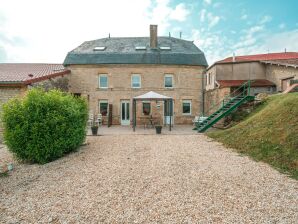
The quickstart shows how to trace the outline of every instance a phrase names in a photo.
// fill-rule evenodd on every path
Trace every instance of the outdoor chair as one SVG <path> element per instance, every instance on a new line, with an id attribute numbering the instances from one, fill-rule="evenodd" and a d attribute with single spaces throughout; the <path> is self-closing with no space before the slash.
<path id="1" fill-rule="evenodd" d="M 87 122 L 88 126 L 92 126 L 93 121 L 94 117 L 92 113 L 89 113 L 89 117 Z"/>
<path id="2" fill-rule="evenodd" d="M 101 125 L 102 123 L 102 115 L 100 112 L 97 117 L 97 121 L 98 125 Z"/>
<path id="3" fill-rule="evenodd" d="M 196 124 L 199 120 L 199 116 L 194 116 L 196 117 L 192 120 L 193 124 Z"/>

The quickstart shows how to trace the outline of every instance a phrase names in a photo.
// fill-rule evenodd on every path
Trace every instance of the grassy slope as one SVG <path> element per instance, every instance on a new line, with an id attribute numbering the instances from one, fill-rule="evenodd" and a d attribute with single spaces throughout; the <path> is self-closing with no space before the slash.
<path id="1" fill-rule="evenodd" d="M 289 94 L 272 96 L 250 116 L 245 119 L 244 121 L 229 129 L 220 131 L 209 132 L 208 136 L 214 138 L 228 146 L 234 148 L 239 152 L 249 155 L 256 160 L 261 160 L 268 163 L 282 171 L 288 173 L 296 179 L 298 179 L 298 93 L 291 93 Z"/>

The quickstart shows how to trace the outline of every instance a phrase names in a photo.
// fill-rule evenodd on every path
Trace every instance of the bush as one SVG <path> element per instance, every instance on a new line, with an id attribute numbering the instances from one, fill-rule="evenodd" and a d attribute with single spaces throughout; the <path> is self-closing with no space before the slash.
<path id="1" fill-rule="evenodd" d="M 53 90 L 46 92 L 41 89 L 33 89 L 27 92 L 25 97 L 21 99 L 17 98 L 11 100 L 3 106 L 2 120 L 4 128 L 4 140 L 10 151 L 14 153 L 16 157 L 27 162 L 40 163 L 47 163 L 61 157 L 65 154 L 75 150 L 83 143 L 86 135 L 86 126 L 88 113 L 87 108 L 87 104 L 85 100 L 81 98 L 76 98 L 69 94 L 57 90 Z"/>

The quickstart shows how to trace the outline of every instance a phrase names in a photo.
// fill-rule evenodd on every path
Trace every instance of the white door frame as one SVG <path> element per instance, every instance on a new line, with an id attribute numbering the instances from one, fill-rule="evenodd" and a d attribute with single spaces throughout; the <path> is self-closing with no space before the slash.
<path id="1" fill-rule="evenodd" d="M 165 118 L 164 114 L 165 110 L 164 112 L 165 108 L 165 101 L 162 102 L 164 102 L 163 105 L 163 124 L 170 124 L 168 123 L 170 122 L 166 123 L 166 119 L 170 116 L 166 116 Z M 172 100 L 173 108 L 172 107 L 173 111 L 173 115 L 171 120 L 171 124 L 174 125 L 174 116 L 175 118 L 174 114 L 175 116 L 174 110 L 175 112 L 174 107 L 174 100 Z"/>
<path id="2" fill-rule="evenodd" d="M 130 125 L 130 114 L 131 116 L 130 107 L 130 100 L 121 100 L 120 103 L 120 121 L 121 125 Z M 122 119 L 122 104 L 126 105 L 123 107 L 125 107 L 124 110 L 125 108 L 124 117 L 127 118 L 128 116 L 128 119 Z M 128 110 L 128 115 L 127 113 Z"/>

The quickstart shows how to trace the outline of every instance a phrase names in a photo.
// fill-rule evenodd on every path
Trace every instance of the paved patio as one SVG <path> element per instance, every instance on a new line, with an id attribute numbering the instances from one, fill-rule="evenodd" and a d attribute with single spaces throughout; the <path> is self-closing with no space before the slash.
<path id="1" fill-rule="evenodd" d="M 128 126 L 114 125 L 110 127 L 107 127 L 107 125 L 104 125 L 99 127 L 98 131 L 98 135 L 102 136 L 103 135 L 149 135 L 156 134 L 155 128 L 149 127 L 144 128 L 144 126 L 137 126 L 135 132 L 134 132 L 132 127 Z M 160 135 L 193 135 L 198 134 L 196 131 L 192 130 L 195 127 L 192 125 L 176 125 L 174 126 L 173 126 L 171 131 L 169 131 L 169 127 L 167 126 L 162 128 L 162 134 Z M 89 136 L 92 135 L 90 127 L 88 127 L 87 135 Z"/>

